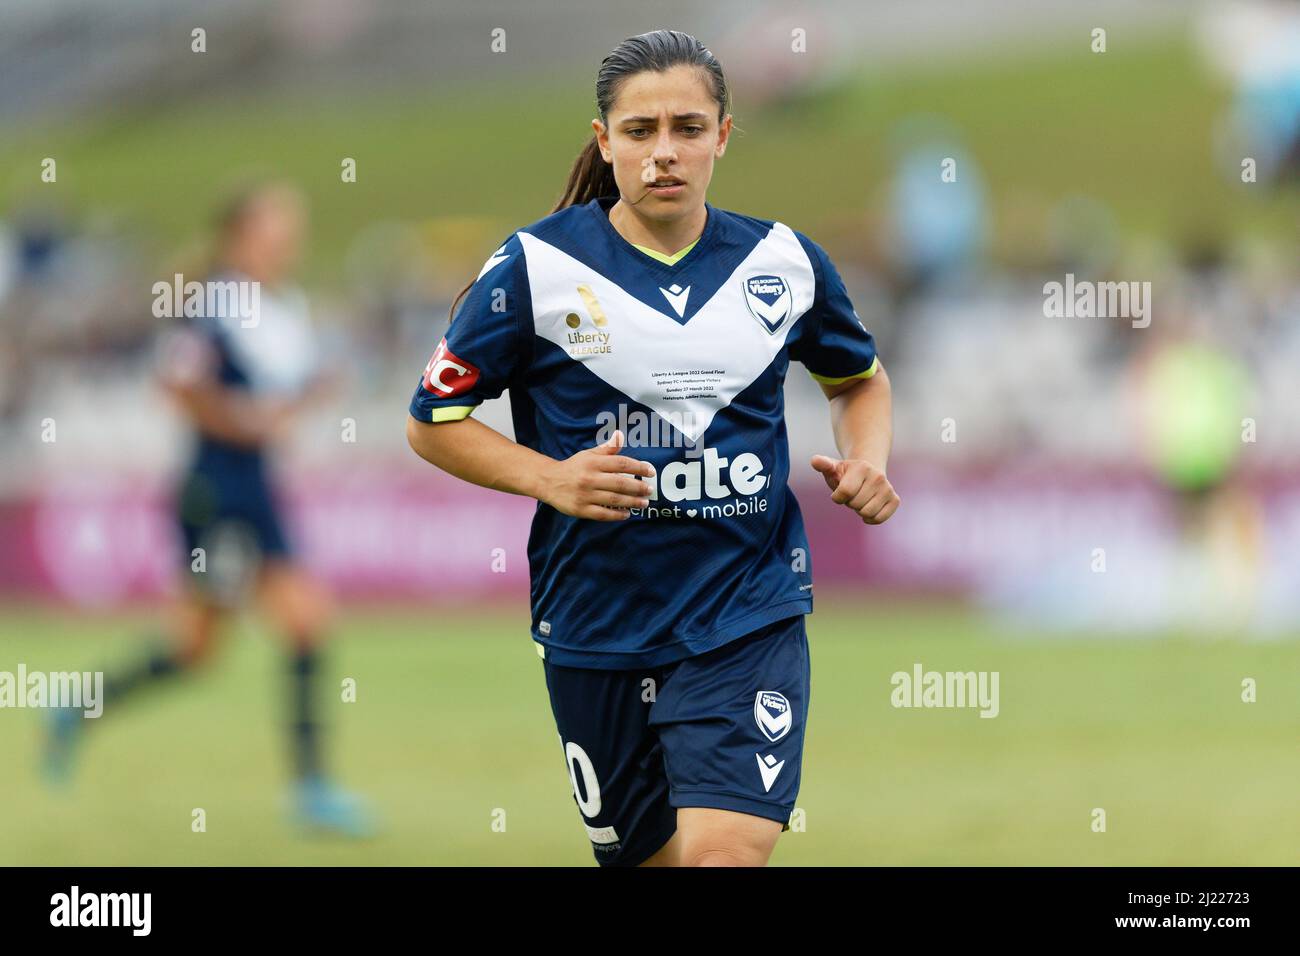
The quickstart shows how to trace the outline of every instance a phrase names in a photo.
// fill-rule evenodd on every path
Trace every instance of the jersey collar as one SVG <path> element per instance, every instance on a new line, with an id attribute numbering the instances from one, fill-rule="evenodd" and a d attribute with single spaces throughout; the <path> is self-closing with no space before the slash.
<path id="1" fill-rule="evenodd" d="M 653 258 L 643 253 L 617 231 L 610 221 L 608 213 L 610 208 L 619 201 L 619 195 L 595 197 L 587 205 L 602 227 L 609 235 L 615 246 L 622 250 L 622 254 L 642 266 L 666 275 L 677 275 L 700 254 L 700 250 L 708 244 L 717 228 L 719 217 L 716 210 L 706 201 L 706 225 L 696 242 L 684 256 L 671 265 Z"/>

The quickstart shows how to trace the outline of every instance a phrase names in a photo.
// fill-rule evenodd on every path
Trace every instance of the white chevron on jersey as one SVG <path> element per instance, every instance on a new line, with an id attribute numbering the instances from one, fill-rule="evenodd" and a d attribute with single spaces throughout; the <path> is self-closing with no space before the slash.
<path id="1" fill-rule="evenodd" d="M 304 388 L 318 365 L 318 347 L 310 317 L 310 308 L 305 294 L 295 286 L 284 285 L 274 289 L 261 288 L 257 325 L 244 327 L 240 316 L 229 310 L 223 310 L 214 319 L 225 331 L 232 361 L 243 371 L 252 390 L 269 393 L 291 393 Z"/>
<path id="2" fill-rule="evenodd" d="M 694 443 L 704 434 L 716 414 L 758 378 L 780 352 L 793 325 L 813 305 L 816 275 L 801 243 L 789 227 L 776 223 L 700 309 L 684 325 L 625 291 L 617 282 L 526 231 L 517 233 L 524 248 L 536 334 L 567 352 L 572 328 L 565 319 L 571 314 L 589 315 L 577 287 L 587 285 L 601 305 L 608 323 L 601 330 L 609 334 L 610 351 L 570 356 L 614 388 L 675 424 L 682 422 L 681 431 Z M 769 334 L 752 316 L 746 301 L 745 279 L 759 275 L 775 275 L 784 279 L 791 297 L 790 316 L 776 334 Z M 667 373 L 719 369 L 722 373 L 706 389 L 712 393 L 676 399 L 666 393 Z"/>

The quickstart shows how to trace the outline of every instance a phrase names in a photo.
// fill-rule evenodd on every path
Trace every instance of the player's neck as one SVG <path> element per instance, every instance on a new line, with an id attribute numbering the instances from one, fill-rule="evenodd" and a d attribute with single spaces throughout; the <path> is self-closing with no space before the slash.
<path id="1" fill-rule="evenodd" d="M 270 288 L 275 288 L 280 285 L 284 277 L 278 270 L 274 271 L 265 269 L 256 259 L 250 259 L 235 255 L 228 254 L 218 259 L 218 270 L 224 270 L 233 271 Z"/>
<path id="2" fill-rule="evenodd" d="M 674 220 L 664 221 L 647 219 L 628 206 L 621 199 L 609 209 L 609 219 L 616 231 L 632 244 L 647 247 L 671 256 L 701 237 L 706 224 L 708 213 L 703 202 L 698 209 Z"/>

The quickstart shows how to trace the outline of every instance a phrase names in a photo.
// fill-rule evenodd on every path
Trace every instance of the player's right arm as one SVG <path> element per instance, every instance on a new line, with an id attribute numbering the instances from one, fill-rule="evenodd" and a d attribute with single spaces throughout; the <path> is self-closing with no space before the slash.
<path id="1" fill-rule="evenodd" d="M 157 373 L 159 384 L 197 430 L 219 441 L 250 449 L 261 447 L 283 435 L 296 410 L 295 403 L 289 400 L 259 399 L 243 391 L 225 386 L 219 380 L 216 369 L 218 362 L 215 346 L 196 326 L 168 330 L 163 334 L 160 344 Z"/>
<path id="2" fill-rule="evenodd" d="M 532 497 L 569 516 L 614 522 L 630 517 L 624 508 L 648 507 L 647 486 L 630 475 L 654 475 L 650 464 L 618 454 L 624 437 L 618 432 L 606 443 L 558 461 L 516 442 L 469 416 L 482 401 L 498 398 L 516 376 L 532 347 L 531 319 L 527 319 L 529 299 L 522 247 L 513 235 L 487 262 L 424 371 L 410 403 L 406 432 L 409 444 L 422 458 L 456 477 L 487 488 Z"/>
<path id="3" fill-rule="evenodd" d="M 570 516 L 598 520 L 623 520 L 630 516 L 624 509 L 648 507 L 645 483 L 628 475 L 653 475 L 652 465 L 617 453 L 623 442 L 622 432 L 616 432 L 606 444 L 583 450 L 564 460 L 556 460 L 517 443 L 472 417 L 441 423 L 423 423 L 408 414 L 407 439 L 414 451 L 427 461 L 461 479 L 491 489 L 533 497 Z"/>

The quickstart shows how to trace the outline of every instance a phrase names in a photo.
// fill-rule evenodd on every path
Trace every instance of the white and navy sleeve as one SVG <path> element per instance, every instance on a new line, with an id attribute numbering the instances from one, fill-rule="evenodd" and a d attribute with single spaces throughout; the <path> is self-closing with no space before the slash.
<path id="1" fill-rule="evenodd" d="M 873 335 L 859 319 L 838 271 L 820 246 L 800 235 L 813 267 L 816 283 L 813 305 L 801 321 L 801 333 L 791 347 L 791 357 L 803 363 L 814 379 L 825 385 L 838 385 L 853 379 L 872 378 L 880 367 Z"/>
<path id="2" fill-rule="evenodd" d="M 411 416 L 422 422 L 462 421 L 482 402 L 499 397 L 525 365 L 532 337 L 525 335 L 525 323 L 531 324 L 531 313 L 523 249 L 517 235 L 512 235 L 486 262 L 423 371 L 409 406 Z"/>

